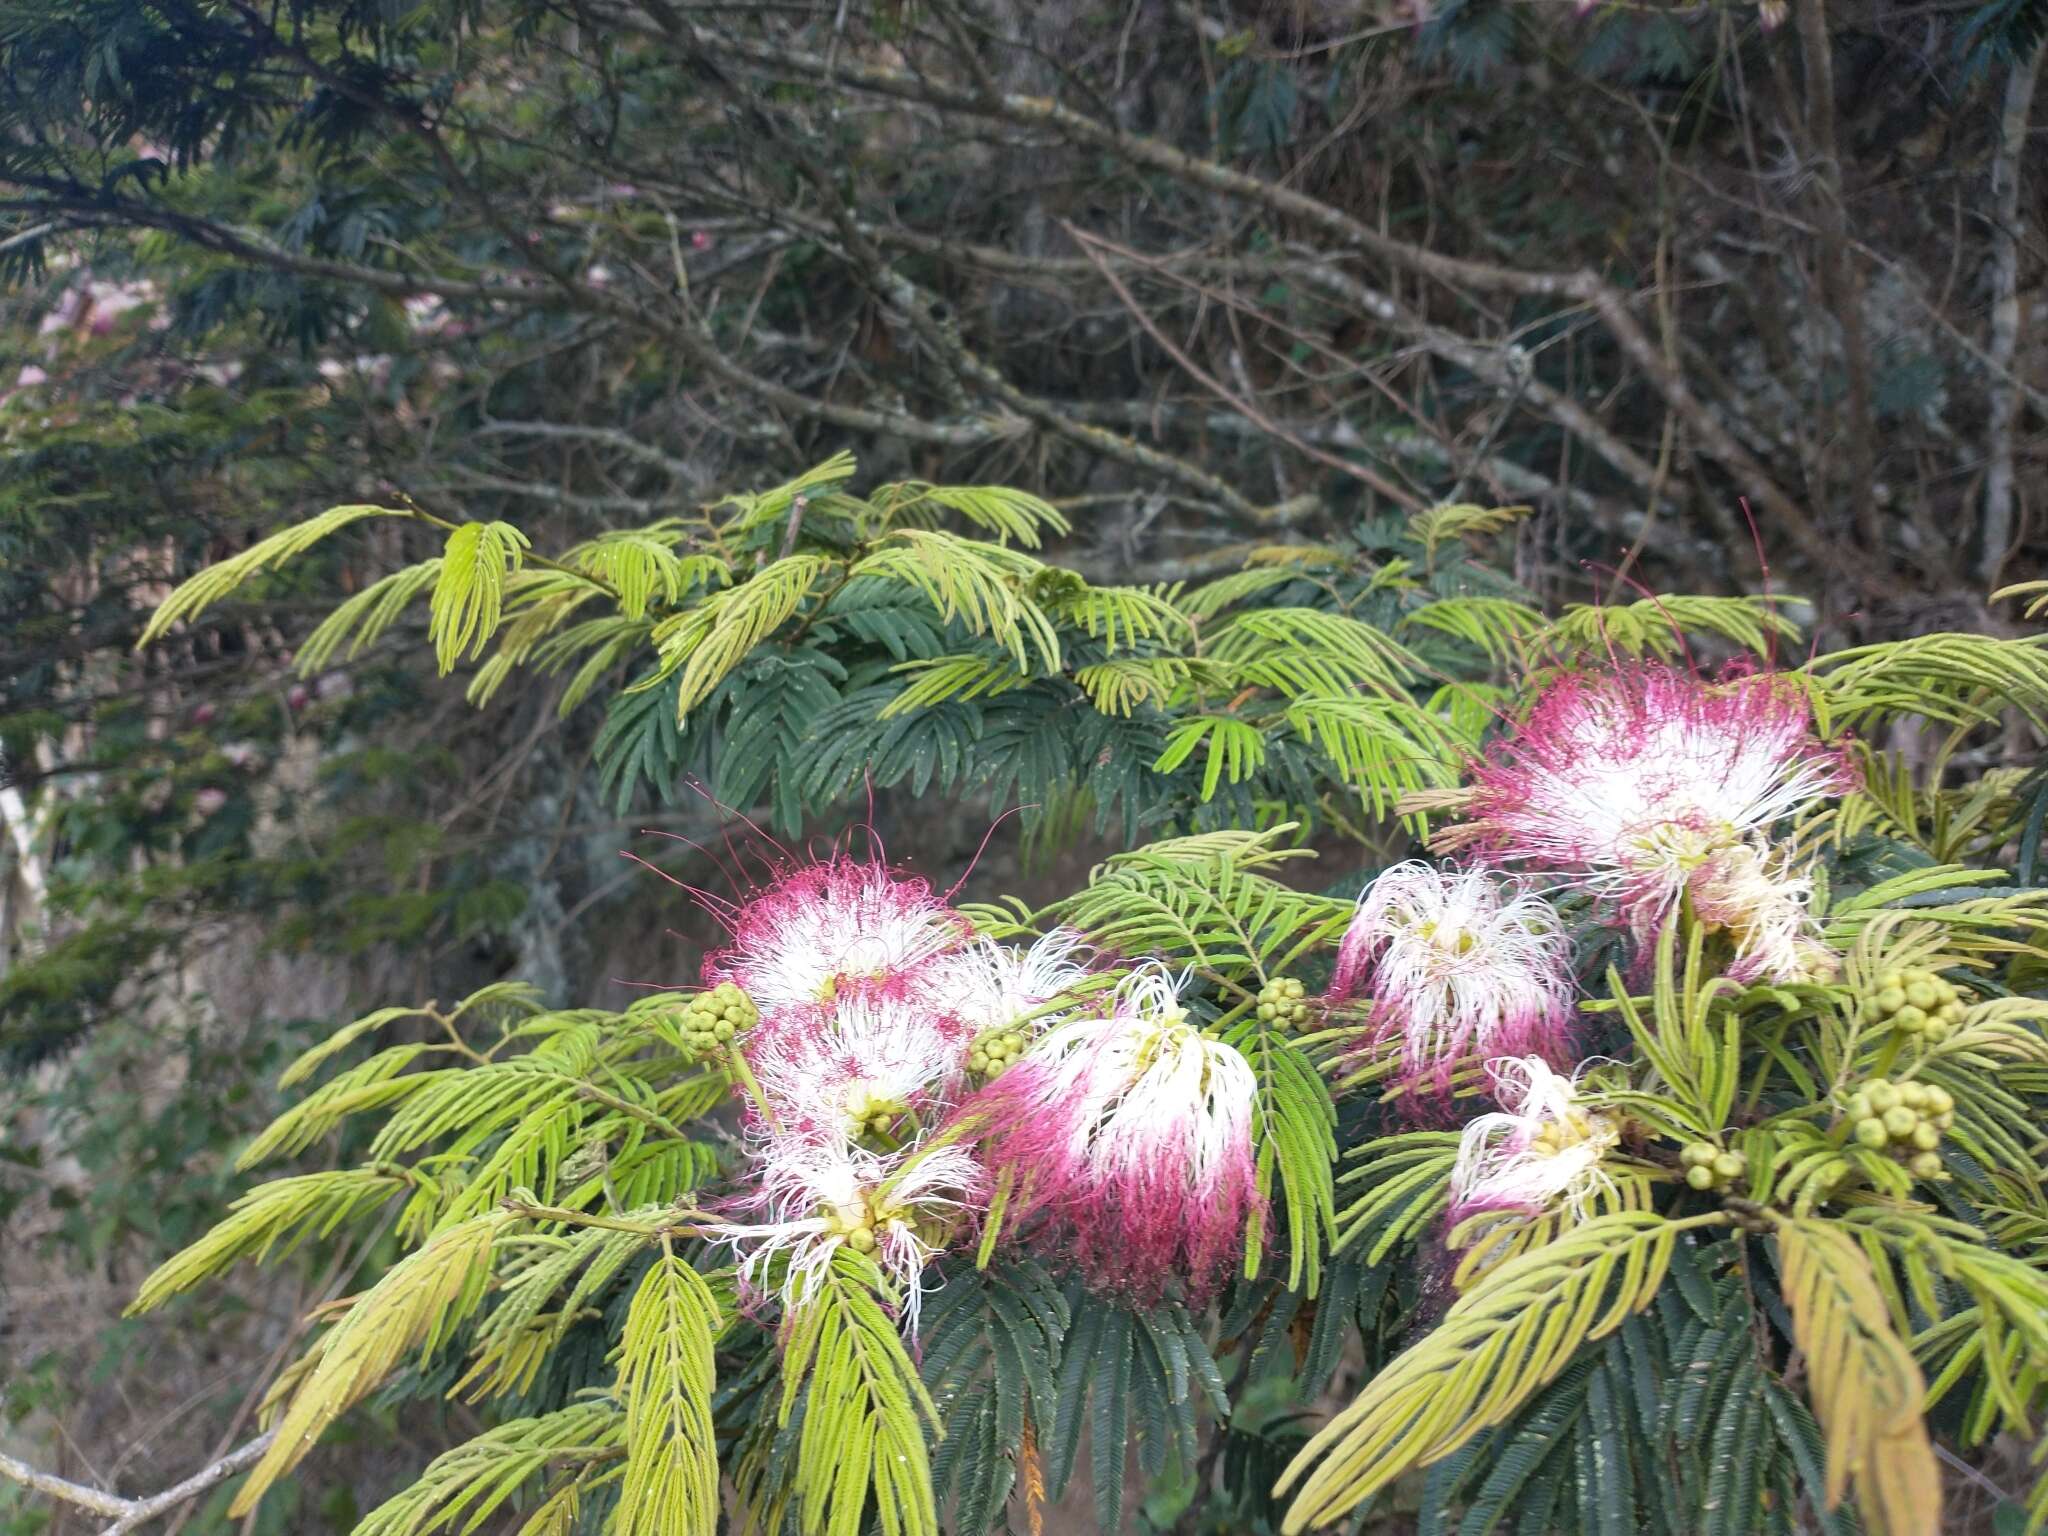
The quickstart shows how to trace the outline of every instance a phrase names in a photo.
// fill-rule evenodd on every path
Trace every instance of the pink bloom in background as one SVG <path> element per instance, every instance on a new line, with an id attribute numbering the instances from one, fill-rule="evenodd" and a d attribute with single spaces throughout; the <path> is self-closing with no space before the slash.
<path id="1" fill-rule="evenodd" d="M 1457 873 L 1412 860 L 1380 873 L 1365 892 L 1340 945 L 1330 992 L 1333 1001 L 1369 994 L 1372 1022 L 1381 1038 L 1401 1038 L 1404 1072 L 1411 1082 L 1431 1077 L 1439 1090 L 1447 1088 L 1452 1065 L 1469 1054 L 1537 1055 L 1562 1063 L 1569 1054 L 1573 988 L 1569 968 L 1569 943 L 1553 908 L 1519 881 L 1477 868 Z"/>
<path id="2" fill-rule="evenodd" d="M 1450 1178 L 1448 1222 L 1452 1226 L 1491 1210 L 1530 1217 L 1555 1207 L 1569 1209 L 1582 1220 L 1594 1195 L 1612 1186 L 1600 1163 L 1619 1137 L 1612 1119 L 1581 1107 L 1576 1079 L 1555 1072 L 1540 1057 L 1498 1058 L 1487 1065 L 1500 1111 L 1478 1116 L 1465 1127 Z"/>
<path id="3" fill-rule="evenodd" d="M 705 957 L 703 972 L 706 983 L 730 981 L 748 993 L 764 1017 L 783 1009 L 828 1007 L 847 995 L 864 991 L 906 997 L 933 960 L 966 944 L 971 928 L 924 880 L 899 877 L 878 860 L 835 854 L 831 859 L 781 868 L 767 886 L 736 903 L 706 902 L 731 933 L 730 945 Z"/>
<path id="4" fill-rule="evenodd" d="M 1014 1182 L 1006 1220 L 1020 1224 L 1040 1219 L 1053 1239 L 1068 1241 L 1076 1262 L 1095 1284 L 1154 1299 L 1177 1274 L 1194 1298 L 1206 1293 L 1241 1251 L 1247 1223 L 1258 1209 L 1251 1127 L 1257 1087 L 1250 1066 L 1235 1049 L 1188 1024 L 1171 977 L 1157 964 L 1134 971 L 1114 996 L 1108 1017 L 1076 1019 L 1051 1031 L 966 1106 L 984 1124 L 990 1167 Z"/>
<path id="5" fill-rule="evenodd" d="M 1741 881 L 1721 880 L 1720 925 L 1734 928 L 1732 902 L 1765 899 L 1759 870 L 1783 872 L 1767 841 L 1770 827 L 1818 799 L 1853 788 L 1857 780 L 1842 751 L 1817 739 L 1805 696 L 1795 681 L 1773 673 L 1743 673 L 1712 683 L 1667 666 L 1639 664 L 1562 676 L 1543 692 L 1526 721 L 1495 745 L 1475 768 L 1466 804 L 1471 820 L 1440 837 L 1440 846 L 1470 847 L 1490 856 L 1572 876 L 1595 894 L 1613 900 L 1639 941 L 1654 941 L 1688 891 L 1712 880 L 1711 869 L 1734 850 L 1748 849 L 1756 864 Z"/>

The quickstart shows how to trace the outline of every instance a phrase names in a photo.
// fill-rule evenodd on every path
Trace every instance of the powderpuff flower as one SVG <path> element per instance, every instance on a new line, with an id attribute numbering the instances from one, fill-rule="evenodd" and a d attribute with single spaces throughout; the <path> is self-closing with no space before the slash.
<path id="1" fill-rule="evenodd" d="M 1090 951 L 1081 933 L 1063 928 L 1051 931 L 1027 948 L 1001 944 L 978 935 L 961 948 L 936 960 L 929 973 L 928 989 L 934 998 L 979 1033 L 1015 1027 L 1071 992 L 1089 974 L 1084 960 Z"/>
<path id="2" fill-rule="evenodd" d="M 1526 721 L 1478 763 L 1460 800 L 1470 819 L 1440 836 L 1438 847 L 1468 847 L 1495 857 L 1573 874 L 1590 889 L 1617 902 L 1638 940 L 1653 939 L 1714 861 L 1740 847 L 1764 848 L 1769 827 L 1823 796 L 1847 791 L 1857 782 L 1842 752 L 1817 739 L 1806 700 L 1795 683 L 1771 673 L 1746 673 L 1714 684 L 1667 666 L 1639 665 L 1563 676 L 1543 692 Z M 1760 893 L 1753 879 L 1743 886 L 1752 897 Z"/>
<path id="3" fill-rule="evenodd" d="M 890 1132 L 875 1121 L 949 1106 L 964 1081 L 968 1047 L 976 1026 L 954 1014 L 929 1007 L 921 998 L 851 992 L 830 1009 L 790 1011 L 771 1016 L 749 1033 L 744 1050 L 768 1107 L 774 1111 L 783 1133 L 810 1140 Z"/>
<path id="4" fill-rule="evenodd" d="M 1763 977 L 1779 983 L 1825 980 L 1837 974 L 1841 960 L 1818 938 L 1808 906 L 1813 887 L 1812 877 L 1787 869 L 1782 855 L 1743 844 L 1721 852 L 1700 868 L 1689 887 L 1696 915 L 1705 923 L 1725 930 L 1735 941 L 1735 954 L 1726 974 L 1741 984 Z"/>
<path id="5" fill-rule="evenodd" d="M 735 1250 L 742 1287 L 753 1296 L 777 1296 L 787 1312 L 798 1311 L 816 1295 L 840 1248 L 871 1255 L 894 1284 L 905 1330 L 915 1336 L 923 1291 L 921 1275 L 966 1207 L 979 1203 L 987 1190 L 985 1174 L 970 1152 L 957 1145 L 938 1146 L 888 1158 L 849 1145 L 785 1139 L 770 1143 L 759 1162 L 757 1188 L 738 1207 L 743 1212 L 758 1212 L 762 1220 L 713 1223 L 703 1229 L 706 1236 Z"/>
<path id="6" fill-rule="evenodd" d="M 747 993 L 764 1016 L 779 1009 L 828 1007 L 855 993 L 907 996 L 925 965 L 967 942 L 969 927 L 923 880 L 896 877 L 882 862 L 838 856 L 784 870 L 767 886 L 736 905 L 714 904 L 712 909 L 732 934 L 730 945 L 705 957 L 703 974 L 708 985 L 730 980 Z"/>
<path id="7" fill-rule="evenodd" d="M 964 1108 L 982 1127 L 990 1166 L 1013 1181 L 1012 1219 L 1021 1223 L 1040 1215 L 1070 1241 L 1078 1265 L 1096 1284 L 1150 1298 L 1161 1294 L 1170 1275 L 1180 1274 L 1194 1297 L 1204 1293 L 1234 1256 L 1258 1204 L 1252 1136 L 1256 1081 L 1249 1064 L 1232 1046 L 1201 1035 L 1178 1004 L 1176 984 L 1155 964 L 1135 971 L 1113 997 L 1108 1017 L 1079 1019 L 1057 1026 Z"/>
<path id="8" fill-rule="evenodd" d="M 1372 1023 L 1383 1038 L 1401 1037 L 1404 1069 L 1412 1080 L 1433 1074 L 1439 1088 L 1447 1087 L 1451 1066 L 1466 1054 L 1563 1056 L 1572 1014 L 1568 939 L 1552 906 L 1518 882 L 1483 869 L 1449 872 L 1412 860 L 1385 870 L 1368 887 L 1339 946 L 1330 995 L 1338 1001 L 1369 992 Z"/>
<path id="9" fill-rule="evenodd" d="M 1465 1127 L 1450 1177 L 1449 1222 L 1454 1227 L 1471 1217 L 1495 1210 L 1530 1217 L 1557 1206 L 1584 1220 L 1592 1197 L 1612 1185 L 1600 1163 L 1618 1139 L 1619 1129 L 1609 1116 L 1582 1107 L 1576 1079 L 1556 1072 L 1537 1055 L 1498 1058 L 1486 1064 L 1501 1110 L 1478 1116 Z"/>

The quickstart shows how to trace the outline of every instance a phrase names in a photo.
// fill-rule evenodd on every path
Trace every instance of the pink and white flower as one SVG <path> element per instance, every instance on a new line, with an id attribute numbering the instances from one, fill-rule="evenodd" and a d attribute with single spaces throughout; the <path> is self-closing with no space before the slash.
<path id="1" fill-rule="evenodd" d="M 963 1084 L 968 1044 L 976 1027 L 955 1014 L 929 1007 L 923 997 L 850 991 L 828 1009 L 788 1010 L 768 1017 L 748 1035 L 744 1050 L 765 1099 L 787 1134 L 811 1139 L 848 1136 L 863 1117 L 858 1106 L 893 1105 L 926 1116 L 951 1104 Z"/>
<path id="2" fill-rule="evenodd" d="M 1042 1218 L 1096 1284 L 1153 1298 L 1176 1273 L 1196 1297 L 1208 1289 L 1236 1255 L 1259 1206 L 1251 1129 L 1257 1090 L 1251 1067 L 1231 1045 L 1202 1036 L 1178 1003 L 1176 983 L 1162 967 L 1148 964 L 1132 974 L 1112 999 L 1108 1015 L 1059 1024 L 965 1107 L 983 1129 L 990 1166 L 1013 1181 L 1008 1218 L 1020 1224 Z"/>
<path id="3" fill-rule="evenodd" d="M 1496 1058 L 1487 1065 L 1499 1111 L 1478 1116 L 1465 1127 L 1450 1178 L 1449 1222 L 1453 1226 L 1491 1210 L 1530 1217 L 1559 1207 L 1584 1220 L 1592 1197 L 1612 1186 L 1601 1161 L 1618 1140 L 1619 1128 L 1609 1116 L 1583 1106 L 1576 1077 L 1559 1074 L 1537 1055 Z"/>
<path id="4" fill-rule="evenodd" d="M 758 1165 L 759 1186 L 739 1205 L 742 1211 L 759 1211 L 762 1221 L 716 1223 L 705 1228 L 706 1235 L 735 1249 L 741 1283 L 751 1294 L 777 1296 L 786 1310 L 799 1310 L 815 1296 L 837 1252 L 843 1247 L 873 1256 L 895 1286 L 904 1330 L 915 1336 L 923 1291 L 922 1273 L 963 1209 L 984 1199 L 987 1178 L 969 1150 L 953 1144 L 893 1155 L 876 1154 L 845 1143 L 779 1138 L 766 1145 Z"/>
<path id="5" fill-rule="evenodd" d="M 1700 869 L 1689 886 L 1695 913 L 1703 922 L 1726 931 L 1735 940 L 1735 954 L 1726 974 L 1742 984 L 1764 977 L 1778 983 L 1828 979 L 1839 969 L 1840 959 L 1819 939 L 1808 905 L 1813 889 L 1812 876 L 1790 870 L 1782 850 L 1761 851 L 1747 843 L 1722 851 Z"/>
<path id="6" fill-rule="evenodd" d="M 1570 874 L 1594 893 L 1615 901 L 1638 940 L 1652 940 L 1674 916 L 1683 896 L 1712 880 L 1711 869 L 1737 849 L 1749 849 L 1754 862 L 1739 882 L 1723 876 L 1718 925 L 1734 927 L 1734 900 L 1774 902 L 1766 928 L 1784 921 L 1785 901 L 1768 896 L 1758 872 L 1784 873 L 1767 840 L 1771 826 L 1826 795 L 1843 793 L 1857 782 L 1842 752 L 1817 739 L 1806 699 L 1795 682 L 1773 673 L 1744 673 L 1713 684 L 1670 667 L 1643 664 L 1565 675 L 1546 688 L 1526 720 L 1476 765 L 1462 802 L 1471 819 L 1439 836 L 1438 847 L 1470 848 L 1494 857 Z"/>
<path id="7" fill-rule="evenodd" d="M 934 999 L 971 1026 L 974 1033 L 1047 1022 L 1049 1006 L 1071 993 L 1089 974 L 1085 961 L 1090 950 L 1083 936 L 1073 929 L 1058 928 L 1024 949 L 977 935 L 960 948 L 935 960 L 925 986 Z"/>
<path id="8" fill-rule="evenodd" d="M 708 984 L 730 981 L 746 991 L 764 1016 L 781 1009 L 825 1007 L 855 993 L 906 996 L 922 970 L 938 957 L 962 946 L 972 930 L 923 880 L 899 877 L 879 861 L 837 856 L 784 870 L 766 887 L 736 904 L 708 903 L 731 932 L 731 944 L 705 958 L 703 973 Z"/>
<path id="9" fill-rule="evenodd" d="M 1455 1062 L 1468 1054 L 1539 1055 L 1562 1061 L 1568 1049 L 1572 1010 L 1569 941 L 1553 908 L 1519 881 L 1477 867 L 1457 873 L 1414 860 L 1385 870 L 1368 887 L 1340 944 L 1330 994 L 1335 1001 L 1370 993 L 1372 1023 L 1383 1038 L 1401 1038 L 1404 1070 L 1412 1081 L 1432 1076 L 1443 1089 Z"/>

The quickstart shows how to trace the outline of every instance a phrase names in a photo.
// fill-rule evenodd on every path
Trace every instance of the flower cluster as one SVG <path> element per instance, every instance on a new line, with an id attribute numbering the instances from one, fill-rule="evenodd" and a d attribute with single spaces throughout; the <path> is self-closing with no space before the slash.
<path id="1" fill-rule="evenodd" d="M 1330 994 L 1339 1001 L 1369 992 L 1371 1020 L 1380 1038 L 1399 1038 L 1408 1079 L 1447 1089 L 1453 1064 L 1467 1054 L 1536 1055 L 1562 1061 L 1568 1047 L 1572 996 L 1567 938 L 1553 908 L 1523 884 L 1480 869 L 1448 874 L 1421 862 L 1407 862 L 1381 873 L 1367 889 L 1339 948 Z"/>
<path id="2" fill-rule="evenodd" d="M 1240 1054 L 1187 1024 L 1171 979 L 1156 966 L 1141 967 L 1097 1004 L 1087 1002 L 1088 954 L 1079 934 L 1059 929 L 1025 948 L 981 936 L 941 894 L 881 862 L 841 855 L 778 866 L 767 884 L 736 902 L 708 902 L 732 937 L 703 964 L 719 1023 L 690 1037 L 699 1047 L 727 1051 L 750 1095 L 746 1140 L 757 1178 L 711 1234 L 735 1247 L 746 1287 L 801 1306 L 842 1247 L 872 1256 L 891 1277 L 914 1330 L 923 1271 L 934 1256 L 991 1220 L 1030 1241 L 1050 1241 L 1097 1283 L 1160 1295 L 1175 1276 L 1197 1293 L 1239 1247 L 1256 1200 L 1251 1128 L 1256 1082 Z M 758 1018 L 736 1033 L 731 1019 Z"/>
<path id="3" fill-rule="evenodd" d="M 1653 943 L 1686 903 L 1699 922 L 1726 936 L 1731 978 L 1784 983 L 1830 976 L 1839 967 L 1807 910 L 1813 880 L 1771 833 L 1779 822 L 1855 784 L 1843 751 L 1818 739 L 1804 693 L 1783 675 L 1740 671 L 1713 682 L 1668 666 L 1636 663 L 1563 674 L 1544 688 L 1530 712 L 1472 764 L 1466 789 L 1428 797 L 1429 807 L 1460 810 L 1464 820 L 1438 833 L 1435 846 L 1474 857 L 1471 867 L 1446 871 L 1415 861 L 1383 871 L 1367 888 L 1339 948 L 1328 1000 L 1337 1005 L 1363 999 L 1371 1039 L 1398 1047 L 1405 1087 L 1447 1094 L 1457 1062 L 1484 1057 L 1496 1108 L 1467 1125 L 1451 1183 L 1451 1226 L 1491 1209 L 1527 1215 L 1559 1206 L 1581 1210 L 1605 1182 L 1600 1161 L 1617 1137 L 1611 1121 L 1582 1109 L 1570 1068 L 1573 987 L 1569 938 L 1539 886 L 1584 892 L 1621 919 L 1641 946 Z M 1720 1164 L 1692 1162 L 1712 1184 Z"/>
<path id="4" fill-rule="evenodd" d="M 1451 1175 L 1449 1220 L 1453 1226 L 1492 1210 L 1528 1216 L 1558 1205 L 1583 1218 L 1593 1197 L 1611 1185 L 1600 1161 L 1618 1140 L 1619 1130 L 1611 1118 L 1583 1106 L 1578 1076 L 1556 1073 L 1538 1056 L 1493 1059 L 1486 1065 L 1500 1110 L 1478 1116 L 1465 1127 Z"/>
<path id="5" fill-rule="evenodd" d="M 1135 970 L 1112 998 L 1107 1016 L 1078 1018 L 1058 1026 L 976 1099 L 991 1159 L 1010 1189 L 1013 1221 L 1041 1217 L 1098 1284 L 1156 1296 L 1165 1277 L 1178 1272 L 1191 1295 L 1201 1295 L 1231 1262 L 1259 1205 L 1250 1131 L 1257 1085 L 1249 1064 L 1233 1046 L 1205 1035 L 1188 1020 L 1172 976 L 1155 964 Z"/>
<path id="6" fill-rule="evenodd" d="M 1544 691 L 1525 720 L 1475 765 L 1464 803 L 1469 818 L 1439 842 L 1564 877 L 1613 902 L 1639 942 L 1653 942 L 1689 894 L 1699 917 L 1736 940 L 1735 980 L 1799 981 L 1831 969 L 1831 958 L 1814 935 L 1805 907 L 1809 886 L 1768 838 L 1771 826 L 1826 795 L 1843 793 L 1857 782 L 1842 752 L 1817 739 L 1805 694 L 1788 677 L 1744 671 L 1714 683 L 1666 666 L 1636 665 L 1563 675 Z"/>

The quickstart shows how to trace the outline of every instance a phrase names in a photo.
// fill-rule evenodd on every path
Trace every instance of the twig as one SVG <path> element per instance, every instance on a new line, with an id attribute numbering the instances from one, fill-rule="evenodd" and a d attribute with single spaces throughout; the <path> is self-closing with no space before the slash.
<path id="1" fill-rule="evenodd" d="M 1996 369 L 1988 389 L 1986 434 L 1988 464 L 1986 469 L 1979 572 L 1986 589 L 1996 586 L 2013 537 L 2014 469 L 2014 431 L 2021 393 L 2011 382 L 2019 338 L 2018 257 L 2021 233 L 2021 165 L 2043 49 L 2038 45 L 2024 60 L 2016 60 L 2010 70 L 2001 120 L 2000 141 L 1991 166 L 1992 231 L 1991 326 L 1988 349 Z"/>
<path id="2" fill-rule="evenodd" d="M 276 1436 L 273 1429 L 225 1455 L 171 1487 L 153 1495 L 137 1498 L 123 1497 L 43 1473 L 11 1457 L 0 1454 L 0 1475 L 48 1496 L 114 1519 L 114 1523 L 104 1528 L 101 1536 L 122 1536 L 249 1466 L 264 1454 Z"/>
<path id="3" fill-rule="evenodd" d="M 1083 232 L 1063 219 L 1059 224 L 1093 265 L 1135 320 L 1181 368 L 1235 411 L 1287 445 L 1315 461 L 1356 478 L 1410 512 L 1422 510 L 1425 504 L 1420 498 L 1367 467 L 1322 450 L 1296 436 L 1200 366 L 1161 329 L 1098 252 L 1098 246 L 1127 257 L 1129 253 L 1109 242 Z"/>

